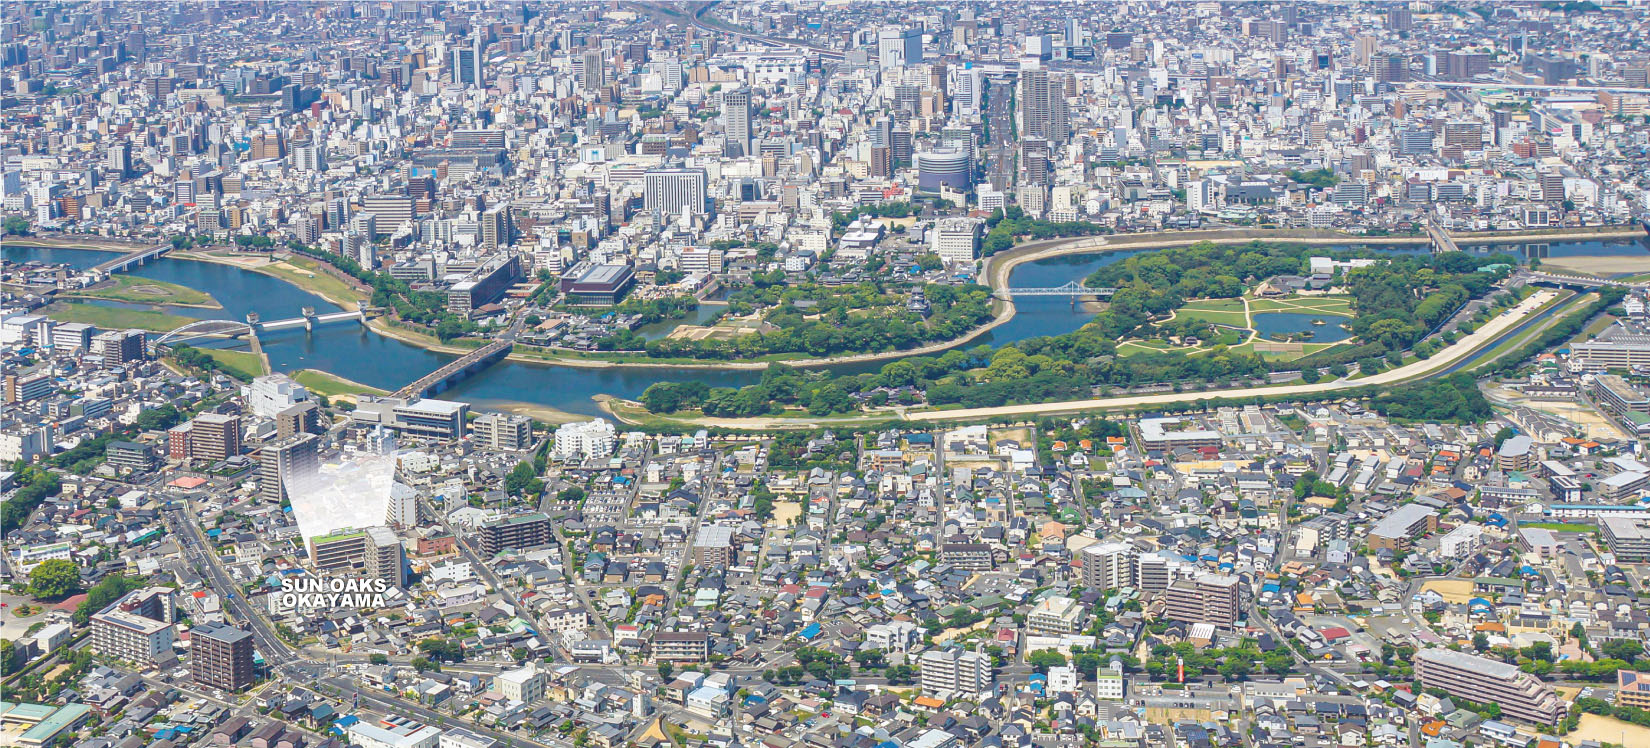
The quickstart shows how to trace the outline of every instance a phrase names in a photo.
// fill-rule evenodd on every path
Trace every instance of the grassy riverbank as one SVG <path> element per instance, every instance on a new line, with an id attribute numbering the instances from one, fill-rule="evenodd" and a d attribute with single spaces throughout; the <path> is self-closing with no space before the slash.
<path id="1" fill-rule="evenodd" d="M 252 352 L 209 348 L 196 348 L 213 359 L 226 374 L 245 381 L 269 373 L 261 356 Z"/>
<path id="2" fill-rule="evenodd" d="M 312 259 L 295 255 L 279 260 L 263 255 L 224 254 L 197 251 L 172 253 L 170 257 L 232 266 L 274 277 L 289 283 L 338 305 L 347 311 L 359 309 L 371 296 L 357 290 L 347 282 L 329 273 L 323 264 Z"/>
<path id="3" fill-rule="evenodd" d="M 178 284 L 121 274 L 111 277 L 106 285 L 72 291 L 59 294 L 61 298 L 91 298 L 131 303 L 218 309 L 223 308 L 210 294 Z"/>
<path id="4" fill-rule="evenodd" d="M 71 302 L 57 302 L 44 309 L 48 317 L 59 322 L 90 324 L 103 329 L 139 329 L 155 332 L 167 332 L 197 320 L 192 318 L 155 311 L 129 309 Z"/>
<path id="5" fill-rule="evenodd" d="M 292 378 L 314 394 L 327 397 L 347 396 L 351 397 L 362 394 L 385 395 L 388 391 L 350 380 L 324 371 L 313 369 L 303 369 L 292 374 Z"/>

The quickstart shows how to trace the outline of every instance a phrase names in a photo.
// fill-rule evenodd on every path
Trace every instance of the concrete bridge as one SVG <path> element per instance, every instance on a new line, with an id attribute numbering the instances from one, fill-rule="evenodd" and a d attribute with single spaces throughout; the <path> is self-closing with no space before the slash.
<path id="1" fill-rule="evenodd" d="M 246 321 L 211 319 L 200 320 L 179 327 L 165 333 L 155 341 L 155 346 L 200 338 L 232 338 L 253 335 L 257 333 L 301 327 L 311 331 L 317 325 L 348 321 L 363 321 L 367 318 L 362 311 L 343 311 L 317 315 L 312 307 L 304 307 L 300 317 L 262 322 L 256 313 L 249 314 Z"/>
<path id="2" fill-rule="evenodd" d="M 1459 246 L 1434 220 L 1429 218 L 1426 225 L 1426 229 L 1431 241 L 1434 254 L 1461 251 Z"/>
<path id="3" fill-rule="evenodd" d="M 507 356 L 513 347 L 513 336 L 490 343 L 446 364 L 395 392 L 394 397 L 407 398 L 432 396 L 481 371 Z"/>
<path id="4" fill-rule="evenodd" d="M 168 242 L 127 253 L 117 258 L 109 260 L 94 266 L 92 270 L 107 275 L 128 270 L 134 266 L 139 266 L 151 259 L 157 259 L 172 249 L 172 245 Z"/>
<path id="5" fill-rule="evenodd" d="M 1550 285 L 1576 289 L 1597 289 L 1607 287 L 1620 287 L 1632 289 L 1643 290 L 1650 287 L 1650 283 L 1628 283 L 1620 281 L 1589 276 L 1582 276 L 1554 273 L 1547 271 L 1538 271 L 1530 273 L 1527 277 L 1530 283 Z"/>

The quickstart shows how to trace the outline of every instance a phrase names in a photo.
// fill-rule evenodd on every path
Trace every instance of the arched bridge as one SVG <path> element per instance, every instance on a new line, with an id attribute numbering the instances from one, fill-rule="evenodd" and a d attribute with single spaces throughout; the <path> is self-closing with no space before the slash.
<path id="1" fill-rule="evenodd" d="M 245 336 L 251 333 L 253 329 L 248 323 L 234 320 L 209 319 L 196 321 L 179 327 L 165 333 L 153 342 L 156 346 L 201 338 L 229 338 Z"/>
<path id="2" fill-rule="evenodd" d="M 195 321 L 167 332 L 154 341 L 157 346 L 179 341 L 201 338 L 229 338 L 245 336 L 254 333 L 301 327 L 312 330 L 315 325 L 346 321 L 364 321 L 365 315 L 360 311 L 343 311 L 318 315 L 312 307 L 304 307 L 302 316 L 288 319 L 261 321 L 256 314 L 250 314 L 246 321 L 212 319 Z"/>

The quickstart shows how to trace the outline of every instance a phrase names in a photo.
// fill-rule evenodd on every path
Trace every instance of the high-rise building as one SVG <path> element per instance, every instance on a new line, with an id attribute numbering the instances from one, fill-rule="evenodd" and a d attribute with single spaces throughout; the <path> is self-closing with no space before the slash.
<path id="1" fill-rule="evenodd" d="M 1399 154 L 1405 156 L 1424 155 L 1432 153 L 1434 133 L 1429 129 L 1418 127 L 1412 127 L 1401 131 L 1398 136 L 1399 144 Z"/>
<path id="2" fill-rule="evenodd" d="M 323 172 L 327 171 L 326 150 L 325 145 L 307 141 L 292 145 L 290 156 L 293 168 L 300 171 L 317 172 Z"/>
<path id="3" fill-rule="evenodd" d="M 92 339 L 91 352 L 100 358 L 104 366 L 112 367 L 143 359 L 146 348 L 146 334 L 141 330 L 111 330 L 96 334 Z"/>
<path id="4" fill-rule="evenodd" d="M 131 175 L 133 171 L 131 146 L 129 142 L 121 141 L 110 146 L 107 155 L 106 166 L 107 170 L 114 173 L 117 178 L 123 178 Z"/>
<path id="5" fill-rule="evenodd" d="M 299 433 L 264 444 L 259 453 L 259 495 L 264 500 L 278 503 L 287 499 L 293 488 L 301 488 L 319 476 L 319 437 L 309 433 Z"/>
<path id="6" fill-rule="evenodd" d="M 194 419 L 190 431 L 190 457 L 196 459 L 221 460 L 240 454 L 242 447 L 241 421 L 239 416 L 215 413 L 202 413 Z"/>
<path id="7" fill-rule="evenodd" d="M 1020 77 L 1019 103 L 1021 122 L 1021 133 L 1023 138 L 1049 138 L 1053 129 L 1053 116 L 1049 76 L 1046 70 L 1039 68 L 1021 70 Z"/>
<path id="8" fill-rule="evenodd" d="M 231 692 L 238 692 L 251 686 L 254 682 L 253 639 L 249 632 L 232 626 L 207 624 L 195 627 L 190 633 L 191 677 L 198 684 Z"/>
<path id="9" fill-rule="evenodd" d="M 982 230 L 982 222 L 976 219 L 964 217 L 941 218 L 934 227 L 931 249 L 943 261 L 947 263 L 969 265 L 977 258 Z"/>
<path id="10" fill-rule="evenodd" d="M 1135 586 L 1136 552 L 1131 544 L 1120 542 L 1102 542 L 1084 547 L 1080 553 L 1083 565 L 1081 577 L 1084 587 L 1095 591 L 1120 589 Z"/>
<path id="11" fill-rule="evenodd" d="M 752 155 L 752 117 L 750 92 L 747 88 L 722 92 L 723 102 L 722 121 L 728 154 L 740 157 Z"/>
<path id="12" fill-rule="evenodd" d="M 520 451 L 532 447 L 531 430 L 532 419 L 526 416 L 505 413 L 487 412 L 479 415 L 472 425 L 472 433 L 478 442 L 490 449 L 505 451 Z"/>
<path id="13" fill-rule="evenodd" d="M 1231 627 L 1241 617 L 1239 579 L 1231 575 L 1208 574 L 1192 579 L 1182 579 L 1169 584 L 1166 595 L 1167 606 L 1164 614 L 1171 619 L 1188 623 L 1211 623 L 1221 627 Z"/>
<path id="14" fill-rule="evenodd" d="M 1382 53 L 1374 56 L 1371 60 L 1372 73 L 1375 80 L 1379 82 L 1401 82 L 1408 79 L 1408 61 L 1404 55 L 1397 53 Z"/>
<path id="15" fill-rule="evenodd" d="M 1388 8 L 1387 15 L 1387 27 L 1395 31 L 1410 31 L 1413 27 L 1413 16 L 1411 11 L 1406 5 L 1395 5 Z"/>
<path id="16" fill-rule="evenodd" d="M 305 433 L 320 433 L 322 425 L 319 404 L 311 400 L 292 405 L 280 411 L 275 417 L 277 436 L 283 438 Z"/>
<path id="17" fill-rule="evenodd" d="M 981 654 L 953 648 L 942 650 L 934 649 L 923 653 L 919 659 L 920 683 L 923 694 L 931 696 L 945 695 L 969 699 L 989 690 L 992 679 L 990 659 Z"/>
<path id="18" fill-rule="evenodd" d="M 479 544 L 484 555 L 492 556 L 505 550 L 520 548 L 529 548 L 547 544 L 553 541 L 552 523 L 548 516 L 543 514 L 534 514 L 500 520 L 484 524 L 479 529 Z"/>
<path id="19" fill-rule="evenodd" d="M 391 586 L 401 588 L 406 586 L 404 549 L 397 535 L 389 527 L 380 525 L 361 529 L 346 529 L 309 539 L 308 548 L 311 562 L 316 570 L 325 572 L 348 571 L 360 571 L 368 578 L 381 579 Z"/>
<path id="20" fill-rule="evenodd" d="M 922 61 L 922 35 L 920 30 L 913 28 L 895 28 L 889 27 L 878 30 L 878 65 L 883 69 L 914 66 Z"/>
<path id="21" fill-rule="evenodd" d="M 484 72 L 485 54 L 485 46 L 478 31 L 469 42 L 453 48 L 451 52 L 451 78 L 453 83 L 466 87 L 483 88 L 487 86 Z"/>
<path id="22" fill-rule="evenodd" d="M 144 666 L 154 666 L 173 660 L 172 647 L 175 636 L 173 624 L 174 612 L 171 588 L 153 587 L 132 591 L 90 618 L 93 652 Z"/>
<path id="23" fill-rule="evenodd" d="M 1440 648 L 1427 648 L 1417 653 L 1414 660 L 1416 677 L 1424 687 L 1440 689 L 1456 697 L 1479 703 L 1499 704 L 1502 716 L 1543 725 L 1558 724 L 1566 715 L 1568 705 L 1554 690 L 1535 676 L 1521 671 L 1517 666 L 1497 660 Z"/>
<path id="24" fill-rule="evenodd" d="M 579 79 L 583 90 L 587 92 L 599 91 L 609 85 L 606 75 L 606 66 L 604 56 L 600 49 L 587 49 L 579 55 Z"/>
<path id="25" fill-rule="evenodd" d="M 666 221 L 685 213 L 695 216 L 707 215 L 707 173 L 701 169 L 659 169 L 646 172 L 644 176 L 644 210 L 662 221 Z"/>
<path id="26" fill-rule="evenodd" d="M 513 244 L 515 240 L 515 230 L 514 221 L 508 204 L 500 204 L 482 213 L 480 222 L 481 246 L 487 249 L 495 249 Z"/>

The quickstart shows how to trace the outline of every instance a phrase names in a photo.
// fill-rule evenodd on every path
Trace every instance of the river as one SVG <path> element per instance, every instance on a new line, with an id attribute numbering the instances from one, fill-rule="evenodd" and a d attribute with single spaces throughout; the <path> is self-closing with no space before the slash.
<path id="1" fill-rule="evenodd" d="M 444 392 L 440 397 L 467 401 L 481 408 L 504 409 L 524 405 L 589 416 L 602 415 L 593 397 L 602 394 L 635 399 L 653 382 L 700 380 L 719 386 L 739 386 L 759 380 L 760 371 L 633 367 L 595 368 L 529 364 L 504 361 Z M 337 323 L 306 332 L 301 328 L 262 334 L 261 343 L 274 371 L 289 372 L 307 368 L 321 370 L 371 386 L 394 390 L 453 358 L 389 338 L 357 325 Z M 301 308 L 309 305 L 323 312 L 339 308 L 324 299 L 278 279 L 234 266 L 167 258 L 136 268 L 132 275 L 186 286 L 212 294 L 223 309 L 165 308 L 166 313 L 197 318 L 242 319 L 251 311 L 268 320 L 299 316 Z M 1027 338 L 1071 332 L 1092 317 L 1093 312 L 1062 297 L 1028 297 L 1017 300 L 1015 317 L 969 344 L 999 345 Z M 1097 268 L 1149 250 L 1129 250 L 1058 257 L 1020 264 L 1009 279 L 1012 287 L 1056 286 L 1084 277 Z M 1526 257 L 1647 255 L 1644 243 L 1624 240 L 1552 243 L 1540 245 L 1487 245 L 1468 249 L 1482 253 L 1504 251 Z M 108 251 L 35 247 L 9 243 L 4 246 L 4 259 L 14 262 L 33 260 L 89 267 L 109 257 Z M 844 372 L 875 371 L 887 361 L 836 366 Z M 150 308 L 117 302 L 87 301 L 107 306 Z M 666 328 L 649 326 L 648 337 L 663 334 Z M 714 308 L 687 319 L 687 323 L 703 320 Z M 1424 248 L 1386 248 L 1398 252 L 1423 252 Z"/>

